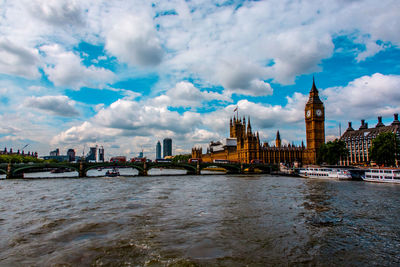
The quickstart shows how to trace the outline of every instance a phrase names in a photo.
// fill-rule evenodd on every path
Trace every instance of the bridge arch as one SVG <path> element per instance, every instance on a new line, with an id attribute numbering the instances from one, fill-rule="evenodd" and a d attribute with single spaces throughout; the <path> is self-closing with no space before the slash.
<path id="1" fill-rule="evenodd" d="M 72 169 L 77 172 L 79 173 L 79 168 L 78 168 L 73 165 L 62 164 L 56 163 L 50 164 L 52 163 L 47 163 L 45 164 L 38 164 L 26 165 L 19 167 L 14 167 L 14 169 L 12 171 L 12 176 L 18 176 L 18 175 L 23 173 L 26 170 L 36 170 L 52 168 L 53 169 Z"/>
<path id="2" fill-rule="evenodd" d="M 200 165 L 200 169 L 202 170 L 206 168 L 213 167 L 215 166 L 216 167 L 225 169 L 227 172 L 228 173 L 240 173 L 241 171 L 241 166 L 237 164 L 221 163 L 203 163 Z"/>
<path id="3" fill-rule="evenodd" d="M 101 167 L 102 168 L 125 168 L 127 167 L 138 170 L 139 174 L 139 175 L 144 172 L 144 168 L 141 166 L 137 164 L 133 163 L 120 163 L 114 162 L 116 163 L 108 162 L 107 163 L 103 163 L 101 164 L 97 163 L 86 167 L 84 169 L 85 176 L 86 176 L 88 171 L 94 169 Z"/>
<path id="4" fill-rule="evenodd" d="M 180 163 L 162 162 L 154 162 L 148 165 L 148 170 L 155 168 L 175 169 L 183 169 L 187 171 L 189 173 L 196 173 L 196 165 L 188 163 Z"/>

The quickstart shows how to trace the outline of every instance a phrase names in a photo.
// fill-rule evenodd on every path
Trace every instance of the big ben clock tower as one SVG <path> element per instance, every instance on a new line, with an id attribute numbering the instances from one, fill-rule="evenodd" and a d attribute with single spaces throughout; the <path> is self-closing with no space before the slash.
<path id="1" fill-rule="evenodd" d="M 321 145 L 325 143 L 325 138 L 324 123 L 325 119 L 324 106 L 322 102 L 319 97 L 317 87 L 316 89 L 314 78 L 313 79 L 313 84 L 309 94 L 309 99 L 305 107 L 306 138 L 307 142 L 307 147 L 305 151 L 304 164 L 316 164 L 317 160 L 317 152 Z"/>

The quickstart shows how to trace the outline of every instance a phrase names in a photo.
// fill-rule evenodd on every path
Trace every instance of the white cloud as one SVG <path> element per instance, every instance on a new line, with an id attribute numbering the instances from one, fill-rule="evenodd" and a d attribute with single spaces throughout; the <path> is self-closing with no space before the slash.
<path id="1" fill-rule="evenodd" d="M 6 38 L 2 37 L 0 40 L 0 73 L 3 73 L 11 75 L 15 75 L 31 79 L 39 78 L 38 66 L 39 62 L 39 55 L 37 50 L 24 47 L 12 42 Z"/>
<path id="2" fill-rule="evenodd" d="M 81 6 L 79 6 L 77 1 L 71 0 L 60 0 L 54 1 L 42 0 L 38 0 L 30 4 L 32 5 L 30 10 L 33 16 L 37 18 L 41 19 L 51 24 L 58 26 L 72 25 L 77 26 L 82 26 L 84 23 L 84 13 Z"/>
<path id="3" fill-rule="evenodd" d="M 28 98 L 24 101 L 25 106 L 35 108 L 49 113 L 54 115 L 68 117 L 78 116 L 79 112 L 74 108 L 75 102 L 70 99 L 66 96 L 42 96 L 40 97 L 32 97 Z"/>
<path id="4" fill-rule="evenodd" d="M 116 21 L 112 28 L 107 32 L 106 39 L 106 49 L 112 54 L 118 57 L 120 61 L 128 63 L 134 66 L 153 66 L 157 65 L 162 61 L 163 51 L 152 21 L 148 15 L 137 16 L 131 15 L 122 16 L 120 20 Z"/>
<path id="5" fill-rule="evenodd" d="M 228 101 L 232 101 L 230 97 L 225 94 L 221 94 L 214 92 L 201 91 L 197 88 L 190 82 L 183 81 L 176 84 L 176 86 L 167 91 L 164 95 L 159 96 L 154 99 L 154 104 L 159 105 L 175 107 L 199 107 L 203 102 L 207 102 L 213 100 Z"/>
<path id="6" fill-rule="evenodd" d="M 71 52 L 64 51 L 60 45 L 50 45 L 48 46 L 43 46 L 39 49 L 46 53 L 46 58 L 47 66 L 43 69 L 48 76 L 49 80 L 53 82 L 56 86 L 69 87 L 74 89 L 78 89 L 85 86 L 90 87 L 104 87 L 106 83 L 111 82 L 116 76 L 109 70 L 92 66 L 86 67 L 82 64 L 82 59 L 77 55 Z"/>
<path id="7" fill-rule="evenodd" d="M 328 119 L 339 119 L 343 118 L 348 120 L 374 118 L 379 115 L 384 116 L 391 116 L 394 112 L 399 112 L 400 94 L 400 75 L 385 75 L 378 73 L 376 73 L 370 76 L 364 76 L 351 81 L 347 86 L 341 87 L 332 87 L 322 91 L 321 94 L 326 100 L 325 106 L 327 110 L 326 112 Z"/>

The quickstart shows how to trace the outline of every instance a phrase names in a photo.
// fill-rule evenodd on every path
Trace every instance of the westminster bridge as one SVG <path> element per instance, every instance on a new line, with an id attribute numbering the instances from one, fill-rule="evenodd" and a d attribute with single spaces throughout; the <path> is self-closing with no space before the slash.
<path id="1" fill-rule="evenodd" d="M 19 178 L 23 178 L 25 173 L 39 172 L 60 169 L 67 169 L 78 172 L 78 177 L 82 178 L 87 177 L 87 172 L 92 169 L 105 168 L 130 168 L 138 170 L 138 176 L 147 176 L 149 170 L 153 168 L 176 169 L 186 170 L 188 175 L 199 175 L 203 169 L 213 167 L 225 169 L 228 174 L 232 174 L 253 173 L 256 169 L 264 173 L 271 173 L 271 171 L 277 170 L 277 165 L 263 164 L 228 163 L 202 163 L 198 162 L 192 163 L 153 162 L 114 162 L 92 163 L 81 162 L 79 163 L 72 163 L 63 162 L 59 163 L 6 163 L 0 164 L 0 174 L 5 174 L 7 179 Z"/>

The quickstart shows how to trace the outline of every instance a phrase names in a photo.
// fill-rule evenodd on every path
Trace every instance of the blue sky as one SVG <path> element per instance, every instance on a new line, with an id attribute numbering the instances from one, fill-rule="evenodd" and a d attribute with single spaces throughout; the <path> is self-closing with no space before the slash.
<path id="1" fill-rule="evenodd" d="M 383 116 L 385 124 L 393 121 L 393 113 L 399 113 L 400 95 L 400 5 L 398 1 L 378 1 L 366 0 L 350 1 L 336 0 L 318 4 L 314 1 L 122 1 L 44 1 L 0 1 L 0 116 L 2 124 L 0 131 L 0 146 L 17 149 L 29 144 L 26 149 L 36 151 L 42 156 L 59 147 L 62 153 L 73 147 L 81 155 L 84 146 L 103 145 L 108 157 L 115 155 L 135 156 L 143 149 L 147 157 L 154 158 L 156 141 L 171 137 L 175 154 L 188 153 L 193 146 L 205 147 L 209 141 L 227 137 L 229 119 L 237 105 L 241 116 L 250 116 L 253 130 L 259 130 L 262 142 L 272 142 L 278 129 L 284 142 L 299 144 L 305 139 L 304 108 L 314 75 L 326 110 L 326 139 L 331 140 L 339 135 L 339 123 L 344 131 L 349 120 L 356 129 L 363 118 L 372 126 L 376 124 L 378 116 Z"/>

